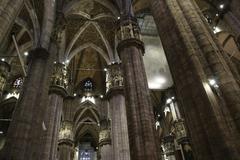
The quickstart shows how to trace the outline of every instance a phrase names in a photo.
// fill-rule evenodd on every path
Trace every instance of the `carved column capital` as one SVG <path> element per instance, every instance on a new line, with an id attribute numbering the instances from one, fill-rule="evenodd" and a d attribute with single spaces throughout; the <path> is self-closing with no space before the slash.
<path id="1" fill-rule="evenodd" d="M 140 29 L 138 25 L 137 20 L 135 17 L 123 17 L 119 22 L 118 28 L 117 31 L 117 38 L 119 42 L 118 45 L 117 49 L 119 53 L 122 49 L 123 49 L 130 46 L 135 46 L 142 50 L 142 52 L 143 54 L 145 50 L 144 48 L 144 44 L 141 40 L 141 36 Z"/>
<path id="2" fill-rule="evenodd" d="M 73 123 L 68 121 L 63 121 L 65 122 L 62 122 L 59 134 L 59 143 L 64 142 L 73 143 L 74 139 L 73 128 Z"/>
<path id="3" fill-rule="evenodd" d="M 113 92 L 118 91 L 122 92 L 123 90 L 124 83 L 123 74 L 121 69 L 120 64 L 113 64 L 111 65 L 110 65 L 108 70 L 107 73 L 106 82 L 107 94 L 110 95 L 108 94 L 113 94 Z"/>
<path id="4" fill-rule="evenodd" d="M 100 121 L 100 126 L 99 141 L 99 146 L 101 146 L 111 144 L 111 138 L 110 123 L 111 123 L 109 119 L 104 119 Z"/>
<path id="5" fill-rule="evenodd" d="M 177 119 L 179 120 L 175 121 L 174 125 L 175 129 L 175 136 L 178 143 L 180 143 L 186 140 L 187 138 L 188 140 L 187 133 L 185 126 L 184 121 L 183 119 Z"/>
<path id="6" fill-rule="evenodd" d="M 50 92 L 50 93 L 54 93 L 62 95 L 64 97 L 68 96 L 67 95 L 66 88 L 67 90 L 68 84 L 68 78 L 67 69 L 65 65 L 60 63 L 55 63 L 54 66 L 53 73 L 51 77 Z"/>

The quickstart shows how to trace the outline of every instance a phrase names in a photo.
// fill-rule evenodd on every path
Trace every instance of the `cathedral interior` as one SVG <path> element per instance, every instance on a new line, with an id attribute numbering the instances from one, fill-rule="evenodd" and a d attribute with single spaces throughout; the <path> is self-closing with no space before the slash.
<path id="1" fill-rule="evenodd" d="M 235 0 L 0 0 L 0 160 L 240 160 L 240 0 Z"/>

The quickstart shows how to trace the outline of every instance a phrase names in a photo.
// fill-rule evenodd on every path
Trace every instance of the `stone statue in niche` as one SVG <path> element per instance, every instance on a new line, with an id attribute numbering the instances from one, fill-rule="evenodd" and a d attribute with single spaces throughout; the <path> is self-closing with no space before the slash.
<path id="1" fill-rule="evenodd" d="M 123 86 L 123 76 L 120 66 L 116 64 L 115 64 L 111 66 L 108 73 L 107 74 L 107 78 L 106 82 L 107 90 L 112 89 L 110 88 L 121 87 Z"/>
<path id="2" fill-rule="evenodd" d="M 67 78 L 67 70 L 63 64 L 57 63 L 59 64 L 55 64 L 53 73 L 52 78 L 51 84 L 54 85 L 59 86 L 65 88 L 67 88 L 68 83 Z"/>

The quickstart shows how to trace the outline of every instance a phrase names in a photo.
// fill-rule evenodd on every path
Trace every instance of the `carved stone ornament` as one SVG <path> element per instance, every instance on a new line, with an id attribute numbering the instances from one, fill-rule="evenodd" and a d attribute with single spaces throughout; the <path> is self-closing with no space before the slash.
<path id="1" fill-rule="evenodd" d="M 74 138 L 73 133 L 73 126 L 71 122 L 63 122 L 61 126 L 60 132 L 59 135 L 59 140 L 61 140 L 65 139 L 73 141 L 73 136 Z"/>
<path id="2" fill-rule="evenodd" d="M 187 134 L 184 122 L 183 120 L 178 120 L 174 123 L 175 129 L 175 135 L 178 142 L 179 142 L 184 139 L 187 138 Z"/>
<path id="3" fill-rule="evenodd" d="M 102 146 L 107 144 L 111 144 L 111 137 L 110 130 L 108 129 L 104 130 L 101 130 L 99 134 L 99 145 Z"/>
<path id="4" fill-rule="evenodd" d="M 57 86 L 61 87 L 65 89 L 68 87 L 68 80 L 67 69 L 64 64 L 58 63 L 57 62 L 54 66 L 54 70 L 51 78 L 51 86 Z"/>
<path id="5" fill-rule="evenodd" d="M 117 37 L 119 41 L 119 42 L 124 40 L 131 39 L 136 39 L 141 40 L 140 28 L 139 27 L 136 19 L 132 17 L 130 17 L 126 18 L 127 19 L 121 21 L 119 27 L 118 31 L 117 32 Z"/>
<path id="6" fill-rule="evenodd" d="M 107 91 L 111 89 L 116 88 L 123 87 L 123 74 L 119 65 L 117 64 L 113 64 L 115 65 L 111 65 L 108 71 L 107 75 L 106 86 L 107 84 L 106 88 L 107 86 Z"/>

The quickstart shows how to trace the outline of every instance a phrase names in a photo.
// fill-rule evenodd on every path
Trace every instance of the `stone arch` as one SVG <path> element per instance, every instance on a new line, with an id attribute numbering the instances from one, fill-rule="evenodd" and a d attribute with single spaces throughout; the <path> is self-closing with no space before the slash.
<path id="1" fill-rule="evenodd" d="M 99 47 L 96 45 L 92 43 L 88 43 L 84 44 L 81 46 L 77 48 L 70 53 L 69 57 L 66 58 L 69 60 L 71 60 L 75 55 L 79 53 L 83 50 L 90 47 L 91 48 L 95 50 L 103 57 L 107 64 L 111 64 L 111 62 L 107 56 L 105 55 L 107 55 L 104 50 Z"/>

